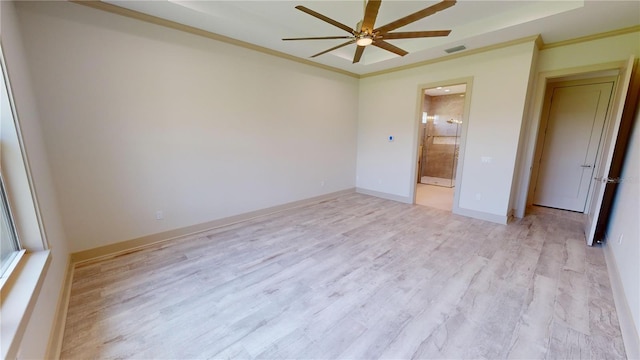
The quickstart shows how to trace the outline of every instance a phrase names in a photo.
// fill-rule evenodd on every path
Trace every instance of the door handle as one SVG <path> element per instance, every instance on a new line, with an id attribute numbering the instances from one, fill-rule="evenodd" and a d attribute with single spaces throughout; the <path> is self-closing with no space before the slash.
<path id="1" fill-rule="evenodd" d="M 590 168 L 593 166 L 590 164 L 584 164 L 580 166 L 583 168 Z"/>
<path id="2" fill-rule="evenodd" d="M 618 178 L 600 177 L 595 177 L 594 180 L 607 184 L 617 184 L 622 182 L 623 180 L 622 178 Z"/>

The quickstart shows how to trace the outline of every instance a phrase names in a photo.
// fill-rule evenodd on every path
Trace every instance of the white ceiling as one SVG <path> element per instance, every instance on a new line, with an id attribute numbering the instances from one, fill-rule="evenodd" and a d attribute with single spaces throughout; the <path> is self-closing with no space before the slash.
<path id="1" fill-rule="evenodd" d="M 441 30 L 452 29 L 449 37 L 420 39 L 388 40 L 391 43 L 410 52 L 404 58 L 372 46 L 367 47 L 360 63 L 351 64 L 356 45 L 350 45 L 312 59 L 308 57 L 346 41 L 340 40 L 281 41 L 286 37 L 336 36 L 349 34 L 340 29 L 295 9 L 295 5 L 302 5 L 342 23 L 354 27 L 363 16 L 364 0 L 346 0 L 304 1 L 300 0 L 212 1 L 155 0 L 151 1 L 105 1 L 105 2 L 191 26 L 298 57 L 358 74 L 365 74 L 432 59 L 448 55 L 443 50 L 463 44 L 469 50 L 540 34 L 545 43 L 552 43 L 624 28 L 640 25 L 640 1 L 633 0 L 623 1 L 604 0 L 598 1 L 547 0 L 543 1 L 514 0 L 506 1 L 461 0 L 454 6 L 395 31 Z M 375 25 L 378 27 L 439 2 L 435 1 L 425 1 L 383 0 Z"/>

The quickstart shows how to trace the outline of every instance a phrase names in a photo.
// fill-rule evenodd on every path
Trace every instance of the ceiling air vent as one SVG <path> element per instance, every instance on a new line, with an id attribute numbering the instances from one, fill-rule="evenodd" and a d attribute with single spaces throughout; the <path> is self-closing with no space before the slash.
<path id="1" fill-rule="evenodd" d="M 446 49 L 445 52 L 450 53 L 458 52 L 459 51 L 466 50 L 466 47 L 464 45 L 460 45 L 452 48 Z"/>

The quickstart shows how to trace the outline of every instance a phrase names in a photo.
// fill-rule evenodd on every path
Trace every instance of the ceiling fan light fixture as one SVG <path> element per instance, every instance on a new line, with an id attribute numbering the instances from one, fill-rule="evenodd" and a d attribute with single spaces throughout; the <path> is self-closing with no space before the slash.
<path id="1" fill-rule="evenodd" d="M 359 46 L 367 46 L 372 44 L 373 43 L 373 39 L 369 36 L 365 35 L 360 37 L 356 40 L 356 44 Z"/>
<path id="2" fill-rule="evenodd" d="M 382 0 L 364 0 L 364 15 L 361 21 L 353 28 L 299 4 L 295 8 L 307 14 L 341 29 L 350 34 L 350 36 L 332 36 L 312 37 L 284 38 L 283 41 L 296 40 L 350 39 L 348 41 L 311 56 L 313 58 L 355 43 L 358 45 L 353 58 L 354 65 L 360 61 L 366 46 L 372 45 L 400 56 L 406 56 L 408 52 L 387 42 L 387 40 L 424 38 L 448 36 L 451 30 L 415 31 L 396 32 L 392 31 L 410 24 L 455 5 L 457 0 L 442 0 L 438 3 L 398 19 L 381 27 L 375 28 L 374 26 Z"/>

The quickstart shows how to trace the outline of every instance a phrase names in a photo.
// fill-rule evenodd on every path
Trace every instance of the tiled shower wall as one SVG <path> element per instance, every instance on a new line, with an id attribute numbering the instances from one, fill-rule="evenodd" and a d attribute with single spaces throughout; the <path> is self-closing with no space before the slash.
<path id="1" fill-rule="evenodd" d="M 423 111 L 427 112 L 429 116 L 436 116 L 436 120 L 428 120 L 427 124 L 421 124 L 421 144 L 423 145 L 422 162 L 422 169 L 421 176 L 425 176 L 455 179 L 455 169 L 461 125 L 448 123 L 447 119 L 462 120 L 465 99 L 463 94 L 452 94 L 454 95 L 432 96 L 426 95 L 423 104 Z"/>

